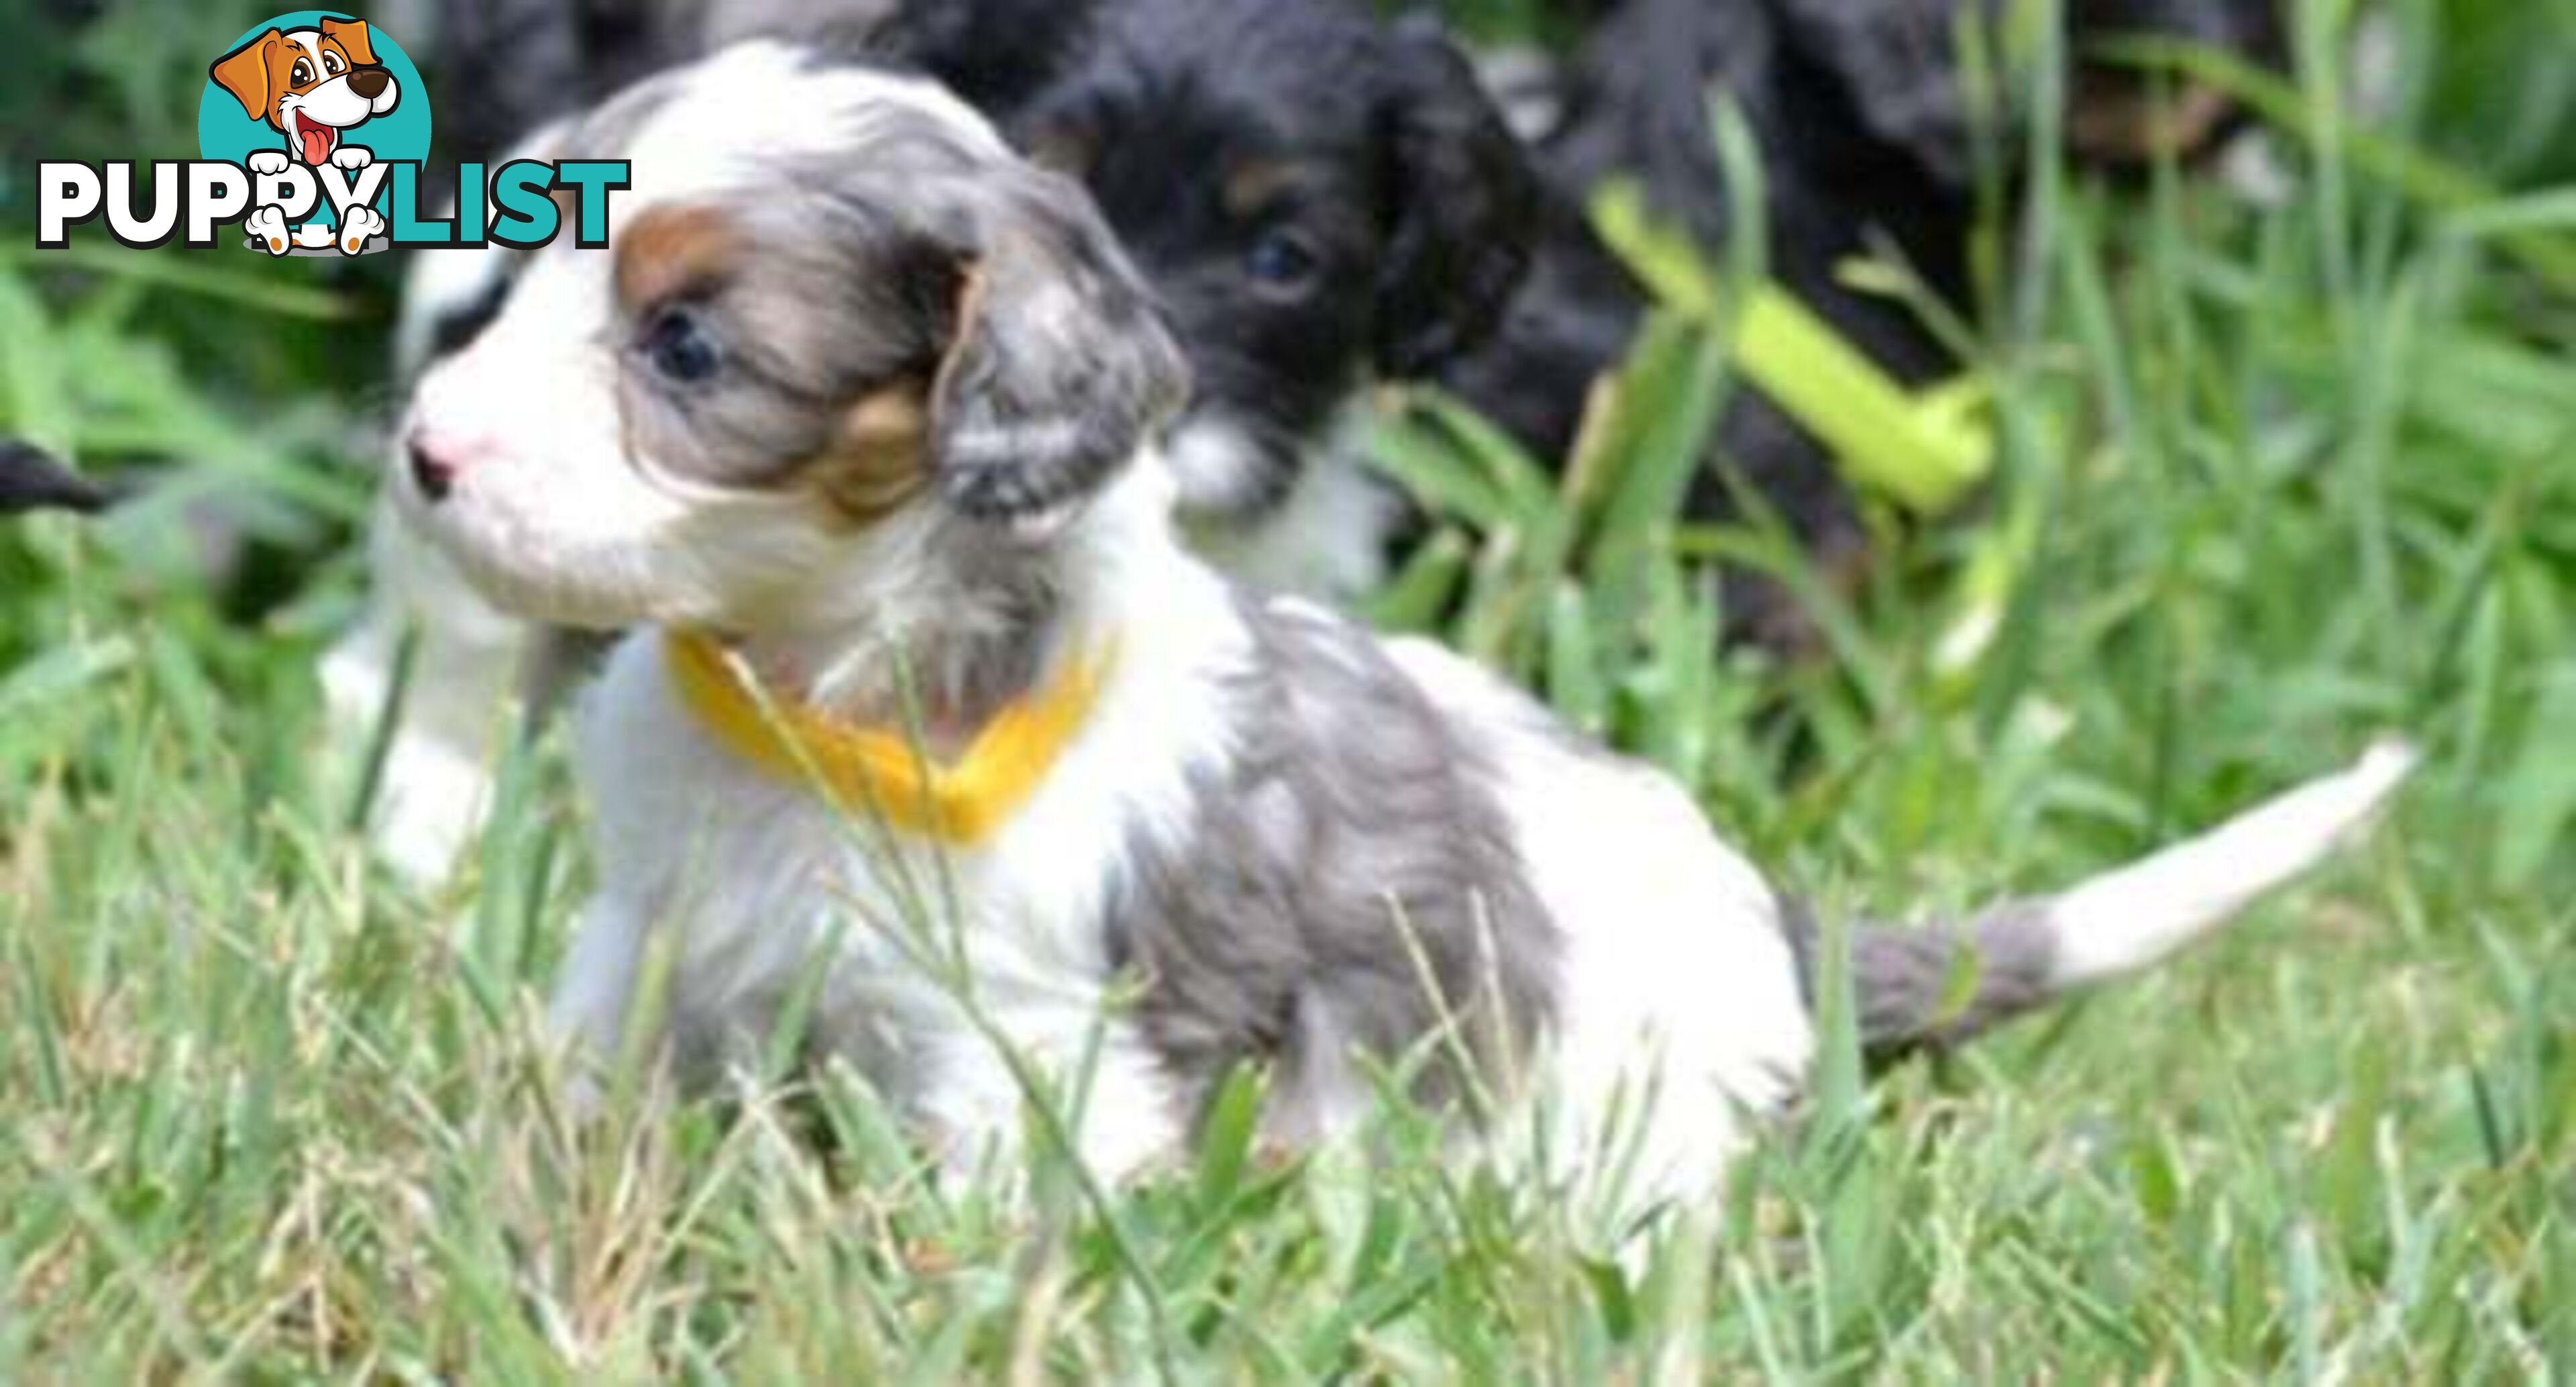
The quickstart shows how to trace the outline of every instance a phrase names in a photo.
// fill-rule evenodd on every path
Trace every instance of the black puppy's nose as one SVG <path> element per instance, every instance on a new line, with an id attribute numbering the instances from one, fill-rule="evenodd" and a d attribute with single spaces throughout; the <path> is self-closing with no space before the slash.
<path id="1" fill-rule="evenodd" d="M 422 496 L 433 504 L 444 501 L 452 493 L 457 471 L 455 465 L 437 456 L 418 439 L 414 437 L 407 445 L 408 464 L 411 475 Z"/>
<path id="2" fill-rule="evenodd" d="M 353 92 L 363 98 L 372 100 L 380 94 L 390 82 L 389 74 L 382 69 L 372 68 L 355 68 L 348 75 L 348 82 Z"/>

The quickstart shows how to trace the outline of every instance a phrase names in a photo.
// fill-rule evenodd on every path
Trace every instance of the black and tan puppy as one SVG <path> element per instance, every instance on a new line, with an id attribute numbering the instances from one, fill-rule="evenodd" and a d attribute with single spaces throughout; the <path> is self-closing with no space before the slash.
<path id="1" fill-rule="evenodd" d="M 1117 0 L 1100 6 L 1086 42 L 997 122 L 1021 149 L 1084 183 L 1157 293 L 1194 368 L 1195 401 L 1170 440 L 1184 522 L 1218 563 L 1256 586 L 1349 596 L 1377 578 L 1402 510 L 1336 438 L 1337 425 L 1368 384 L 1427 378 L 1485 338 L 1521 282 L 1537 191 L 1522 150 L 1456 50 L 1429 28 L 1389 26 L 1339 0 Z"/>

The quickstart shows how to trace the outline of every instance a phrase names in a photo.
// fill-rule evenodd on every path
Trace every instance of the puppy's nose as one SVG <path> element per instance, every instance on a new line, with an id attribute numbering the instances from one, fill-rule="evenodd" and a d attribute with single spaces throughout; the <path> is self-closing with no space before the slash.
<path id="1" fill-rule="evenodd" d="M 372 100 L 384 90 L 390 79 L 388 73 L 381 69 L 371 68 L 355 68 L 348 75 L 347 80 L 352 91 L 361 98 Z"/>
<path id="2" fill-rule="evenodd" d="M 433 503 L 442 502 L 452 493 L 457 468 L 431 451 L 415 438 L 408 446 L 409 469 L 414 483 L 424 498 Z"/>
<path id="3" fill-rule="evenodd" d="M 443 502 L 453 493 L 459 476 L 478 458 L 491 449 L 455 438 L 433 429 L 415 428 L 406 440 L 406 460 L 411 479 L 422 497 L 433 504 Z"/>

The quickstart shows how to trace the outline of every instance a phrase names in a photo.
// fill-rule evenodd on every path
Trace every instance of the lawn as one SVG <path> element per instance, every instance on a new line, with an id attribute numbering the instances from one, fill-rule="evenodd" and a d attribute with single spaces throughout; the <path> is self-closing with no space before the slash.
<path id="1" fill-rule="evenodd" d="M 2404 730 L 2427 763 L 2391 821 L 2359 850 L 2161 973 L 1863 1090 L 1830 1080 L 1714 1208 L 1615 1258 L 1584 1244 L 1530 1191 L 1425 1158 L 1425 1121 L 1390 1107 L 1381 1168 L 1303 1169 L 1250 1152 L 1240 1111 L 1221 1112 L 1188 1170 L 1103 1192 L 1041 1153 L 1022 1197 L 930 1187 L 880 1109 L 847 1082 L 716 1106 L 645 1089 L 597 1124 L 571 1123 L 545 1064 L 539 1001 L 586 871 L 554 748 L 512 754 L 500 822 L 463 880 L 424 895 L 370 868 L 349 791 L 318 773 L 315 655 L 359 599 L 369 459 L 395 405 L 384 378 L 391 272 L 205 251 L 31 250 L 35 158 L 189 157 L 205 48 L 259 16 L 132 0 L 0 18 L 0 425 L 150 488 L 102 528 L 43 518 L 0 532 L 0 1382 L 821 1380 L 2565 1380 L 2576 1375 L 2576 77 L 2576 9 L 2563 1 L 2403 0 L 2378 8 L 2393 58 L 2367 109 L 2343 69 L 2353 5 L 2303 2 L 2298 74 L 2256 86 L 2274 127 L 2281 196 L 2260 206 L 2169 170 L 2121 189 L 2047 172 L 1992 234 L 1990 290 L 1961 333 L 1992 395 L 1996 476 L 1968 510 L 1928 525 L 1879 512 L 1883 559 L 1866 591 L 1842 600 L 1764 523 L 1676 528 L 1662 504 L 1729 372 L 1726 306 L 1693 263 L 1563 483 L 1434 400 L 1396 400 L 1380 451 L 1444 522 L 1374 615 L 1443 633 L 1523 676 L 1575 719 L 1686 776 L 1725 831 L 1834 908 L 1904 916 L 2072 880 Z M 1716 651 L 1709 554 L 1770 570 L 1807 596 L 1828 649 L 1803 662 Z"/>

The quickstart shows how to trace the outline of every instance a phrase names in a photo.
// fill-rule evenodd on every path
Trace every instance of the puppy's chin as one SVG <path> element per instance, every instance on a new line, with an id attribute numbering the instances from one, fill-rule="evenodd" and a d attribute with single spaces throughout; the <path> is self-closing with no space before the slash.
<path id="1" fill-rule="evenodd" d="M 679 605 L 618 577 L 634 565 L 622 563 L 566 562 L 560 552 L 540 553 L 505 539 L 455 505 L 429 507 L 412 501 L 401 508 L 406 521 L 444 556 L 479 594 L 501 610 L 530 621 L 602 632 L 664 619 L 662 613 Z"/>
<path id="2" fill-rule="evenodd" d="M 477 495 L 471 478 L 455 495 L 433 504 L 406 489 L 400 511 L 488 601 L 516 616 L 553 625 L 604 631 L 644 625 L 754 627 L 826 559 L 832 539 L 776 497 L 701 498 L 693 505 L 645 516 L 634 507 L 534 508 L 509 504 L 515 497 Z"/>

